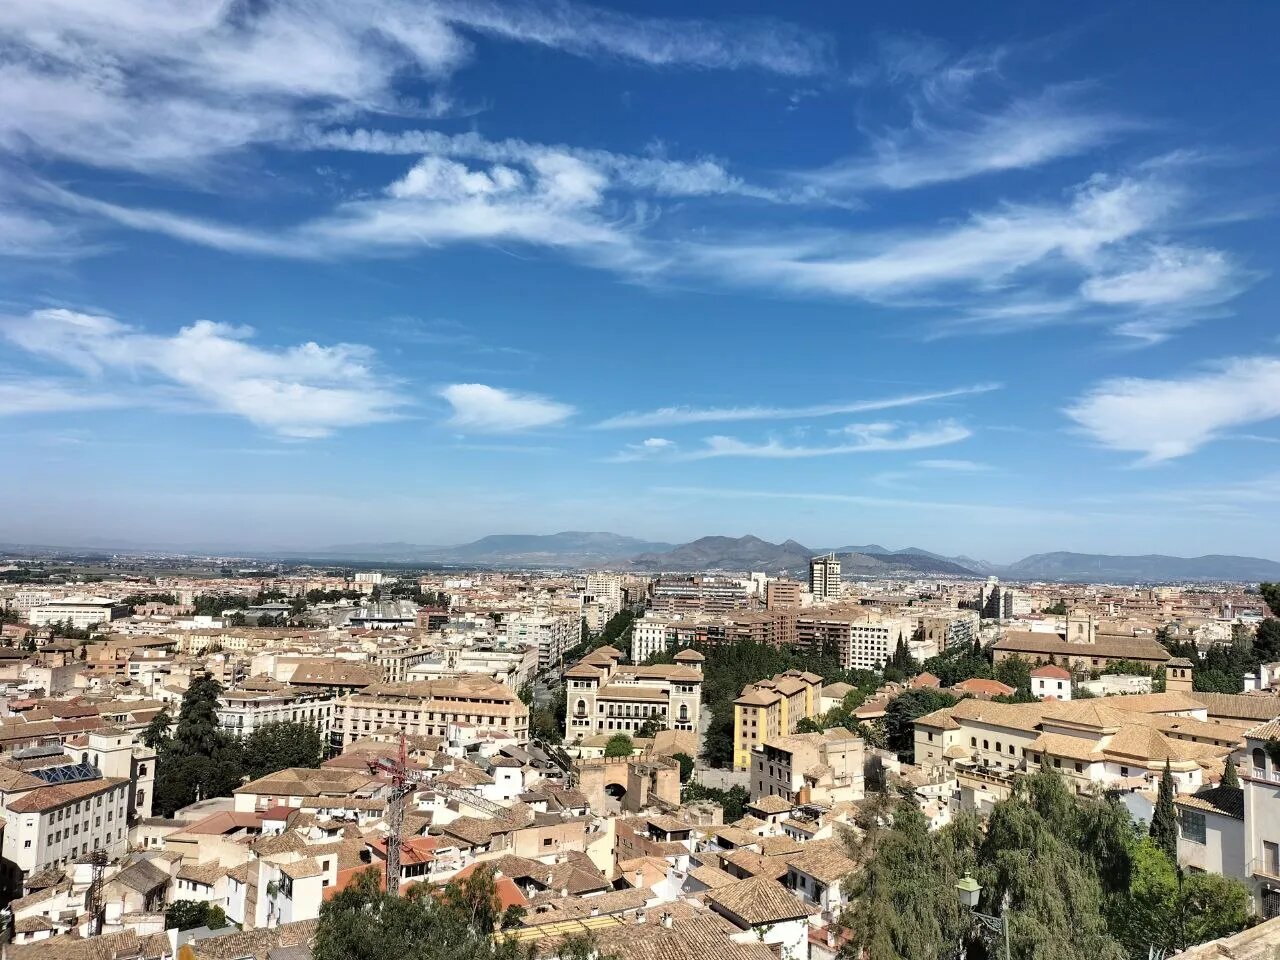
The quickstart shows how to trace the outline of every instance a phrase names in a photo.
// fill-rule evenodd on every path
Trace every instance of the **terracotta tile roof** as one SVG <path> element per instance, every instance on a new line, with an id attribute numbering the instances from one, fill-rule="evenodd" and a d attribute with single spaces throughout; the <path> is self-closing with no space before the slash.
<path id="1" fill-rule="evenodd" d="M 750 926 L 755 926 L 808 917 L 814 912 L 774 880 L 757 876 L 709 891 L 706 895 L 708 902 L 740 919 Z"/>
<path id="2" fill-rule="evenodd" d="M 1263 721 L 1280 716 L 1280 698 L 1272 694 L 1233 694 L 1197 692 L 1191 695 L 1198 701 L 1204 704 L 1210 717 L 1218 717 L 1226 719 Z"/>
<path id="3" fill-rule="evenodd" d="M 1218 786 L 1201 790 L 1194 794 L 1175 796 L 1174 801 L 1176 805 L 1215 813 L 1244 821 L 1244 806 L 1243 789 Z"/>
<path id="4" fill-rule="evenodd" d="M 996 680 L 984 678 L 970 678 L 955 684 L 951 689 L 976 695 L 997 696 L 1008 696 L 1016 692 L 1015 688 Z"/>
<path id="5" fill-rule="evenodd" d="M 200 864 L 189 864 L 185 863 L 178 869 L 177 879 L 192 881 L 213 887 L 217 881 L 228 874 L 218 861 Z"/>
<path id="6" fill-rule="evenodd" d="M 269 960 L 270 955 L 278 949 L 301 945 L 310 945 L 314 939 L 317 920 L 307 920 L 282 925 L 269 929 L 258 929 L 246 931 L 233 931 L 223 935 L 192 942 L 190 946 L 196 960 Z"/>
<path id="7" fill-rule="evenodd" d="M 52 785 L 35 789 L 9 804 L 7 809 L 12 813 L 30 813 L 47 811 L 107 792 L 130 781 L 120 778 L 101 778 L 69 784 Z"/>
<path id="8" fill-rule="evenodd" d="M 688 875 L 692 877 L 708 888 L 715 889 L 737 883 L 738 879 L 716 867 L 709 864 L 689 869 Z"/>
<path id="9" fill-rule="evenodd" d="M 108 879 L 107 883 L 117 883 L 128 887 L 140 893 L 147 893 L 170 882 L 171 877 L 168 871 L 147 860 L 141 860 L 136 863 L 126 867 L 114 876 Z"/>
<path id="10" fill-rule="evenodd" d="M 747 808 L 769 815 L 787 812 L 794 808 L 793 803 L 775 795 L 767 795 L 747 803 Z"/>

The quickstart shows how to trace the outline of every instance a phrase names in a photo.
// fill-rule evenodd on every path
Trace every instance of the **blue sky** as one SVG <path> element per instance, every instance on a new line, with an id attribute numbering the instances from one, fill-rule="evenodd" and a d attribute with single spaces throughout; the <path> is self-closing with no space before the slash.
<path id="1" fill-rule="evenodd" d="M 1042 550 L 1276 555 L 1280 491 L 1280 328 L 1274 320 L 1277 110 L 1271 43 L 1280 19 L 1273 5 L 1123 5 L 791 4 L 722 4 L 335 0 L 11 0 L 0 6 L 0 434 L 5 440 L 0 540 L 303 548 L 356 540 L 452 543 L 489 533 L 597 529 L 668 540 L 744 532 L 819 545 L 876 542 L 1007 560 Z"/>

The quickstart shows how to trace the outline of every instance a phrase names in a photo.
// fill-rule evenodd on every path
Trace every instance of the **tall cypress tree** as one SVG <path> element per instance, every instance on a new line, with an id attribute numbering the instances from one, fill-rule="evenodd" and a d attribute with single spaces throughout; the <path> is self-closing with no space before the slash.
<path id="1" fill-rule="evenodd" d="M 1173 863 L 1177 864 L 1177 843 L 1178 831 L 1174 801 L 1174 785 L 1169 761 L 1167 760 L 1160 782 L 1157 801 L 1150 826 L 1149 834 L 1152 839 L 1169 857 Z"/>
<path id="2" fill-rule="evenodd" d="M 1221 779 L 1220 786 L 1230 788 L 1237 789 L 1241 786 L 1233 759 L 1229 755 L 1225 762 L 1223 775 Z"/>

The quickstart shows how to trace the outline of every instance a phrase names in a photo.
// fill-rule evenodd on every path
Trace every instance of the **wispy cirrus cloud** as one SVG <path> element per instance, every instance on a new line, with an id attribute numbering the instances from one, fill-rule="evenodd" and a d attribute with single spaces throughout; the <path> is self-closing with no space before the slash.
<path id="1" fill-rule="evenodd" d="M 148 333 L 109 317 L 63 309 L 42 309 L 20 316 L 0 317 L 0 336 L 25 353 L 79 371 L 84 380 L 75 385 L 64 379 L 40 395 L 45 406 L 74 403 L 69 390 L 83 390 L 83 407 L 181 403 L 191 410 L 235 415 L 284 438 L 316 438 L 338 429 L 396 419 L 408 403 L 385 378 L 375 372 L 373 351 L 354 343 L 324 346 L 311 342 L 284 348 L 267 348 L 252 344 L 252 329 L 200 320 L 171 335 Z M 122 398 L 103 382 L 126 374 L 131 377 L 128 393 Z"/>
<path id="2" fill-rule="evenodd" d="M 932 391 L 879 399 L 791 407 L 759 406 L 698 408 L 683 406 L 659 408 L 653 411 L 624 413 L 607 418 L 594 425 L 598 429 L 604 429 L 683 425 L 716 422 L 798 419 L 886 410 L 985 393 L 1000 389 L 1001 385 L 996 383 L 980 383 L 939 391 Z"/>
<path id="3" fill-rule="evenodd" d="M 840 439 L 836 442 L 820 445 L 795 445 L 772 439 L 756 442 L 728 436 L 714 436 L 704 439 L 704 447 L 675 454 L 675 460 L 699 460 L 730 457 L 770 459 L 797 459 L 867 453 L 918 450 L 957 443 L 972 436 L 972 431 L 955 421 L 947 420 L 925 427 L 911 427 L 890 423 L 851 424 L 838 432 Z"/>
<path id="4" fill-rule="evenodd" d="M 670 439 L 658 437 L 652 437 L 637 443 L 627 445 L 620 451 L 607 458 L 607 462 L 634 462 L 672 454 L 677 450 L 677 444 Z"/>
<path id="5" fill-rule="evenodd" d="M 366 128 L 310 128 L 301 132 L 295 144 L 305 150 L 327 150 L 387 155 L 434 156 L 469 159 L 492 163 L 529 165 L 544 158 L 571 157 L 606 177 L 611 188 L 642 192 L 659 197 L 735 196 L 779 202 L 816 202 L 818 194 L 812 189 L 770 187 L 751 183 L 729 171 L 726 162 L 716 157 L 673 158 L 657 152 L 637 155 L 558 144 L 541 144 L 518 139 L 491 140 L 474 132 L 450 134 L 435 130 L 386 131 Z"/>
<path id="6" fill-rule="evenodd" d="M 536 394 L 524 393 L 477 383 L 460 383 L 446 386 L 439 390 L 439 395 L 453 408 L 449 424 L 459 429 L 494 433 L 515 432 L 556 425 L 566 420 L 575 412 L 573 406 Z"/>
<path id="7" fill-rule="evenodd" d="M 1139 463 L 1152 464 L 1187 456 L 1232 429 L 1280 417 L 1280 357 L 1261 356 L 1232 358 L 1218 361 L 1202 372 L 1170 379 L 1120 378 L 1101 382 L 1064 410 L 1091 439 L 1108 448 L 1142 455 Z"/>
<path id="8" fill-rule="evenodd" d="M 12 40 L 0 72 L 0 150 L 56 156 L 91 166 L 185 174 L 244 146 L 288 138 L 303 121 L 333 114 L 387 113 L 434 116 L 448 96 L 438 85 L 427 104 L 406 101 L 396 91 L 396 81 L 407 73 L 440 85 L 473 54 L 470 36 L 480 34 L 552 48 L 578 56 L 626 61 L 657 67 L 760 70 L 798 76 L 827 72 L 833 63 L 830 39 L 776 20 L 679 20 L 633 16 L 568 1 L 488 3 L 482 0 L 373 0 L 355 4 L 331 0 L 278 0 L 269 4 L 156 3 L 151 0 L 9 0 L 0 7 L 0 30 Z"/>
<path id="9" fill-rule="evenodd" d="M 724 69 L 758 69 L 784 75 L 807 76 L 829 72 L 834 66 L 834 47 L 830 38 L 772 18 L 709 20 L 642 18 L 601 8 L 558 0 L 542 4 L 456 0 L 438 0 L 432 6 L 450 23 L 519 42 L 534 43 L 585 56 L 616 58 L 648 65 Z"/>
<path id="10" fill-rule="evenodd" d="M 874 190 L 909 190 L 1015 170 L 1034 168 L 1062 158 L 1081 155 L 1142 126 L 1138 121 L 1107 111 L 1090 110 L 1074 103 L 1075 87 L 1059 87 L 1032 97 L 1018 98 L 994 110 L 957 109 L 951 104 L 934 119 L 926 109 L 916 109 L 911 126 L 868 132 L 870 152 L 845 158 L 820 169 L 796 174 L 797 179 L 828 194 L 857 193 Z"/>

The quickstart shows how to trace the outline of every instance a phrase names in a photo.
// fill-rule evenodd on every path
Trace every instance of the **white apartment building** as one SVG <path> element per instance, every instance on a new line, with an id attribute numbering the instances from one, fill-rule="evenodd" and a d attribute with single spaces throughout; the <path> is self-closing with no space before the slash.
<path id="1" fill-rule="evenodd" d="M 6 822 L 3 839 L 4 888 L 20 895 L 22 882 L 28 877 L 50 867 L 65 868 L 78 858 L 99 849 L 114 857 L 121 855 L 128 849 L 128 822 L 130 783 L 127 778 L 99 776 L 90 771 L 82 771 L 86 777 L 78 781 L 54 784 L 15 770 L 9 770 L 0 793 L 0 811 Z"/>
<path id="2" fill-rule="evenodd" d="M 299 692 L 291 690 L 265 691 L 231 689 L 221 692 L 217 713 L 219 725 L 229 733 L 239 737 L 246 737 L 267 724 L 283 722 L 304 723 L 317 727 L 323 739 L 327 741 L 336 699 L 332 694 L 313 692 Z"/>
<path id="3" fill-rule="evenodd" d="M 669 633 L 673 620 L 650 611 L 633 622 L 630 656 L 632 663 L 642 663 L 656 654 L 664 652 L 669 648 L 671 637 Z"/>
<path id="4" fill-rule="evenodd" d="M 1244 815 L 1244 875 L 1254 886 L 1257 910 L 1266 918 L 1280 915 L 1280 766 L 1269 752 L 1270 746 L 1280 735 L 1280 718 L 1247 731 L 1245 774 L 1242 778 Z"/>
<path id="5" fill-rule="evenodd" d="M 841 592 L 841 563 L 833 552 L 825 556 L 812 558 L 809 564 L 809 578 L 810 592 L 815 600 L 833 599 L 839 597 Z"/>
<path id="6" fill-rule="evenodd" d="M 432 646 L 421 646 L 405 641 L 380 644 L 374 653 L 369 654 L 369 660 L 383 669 L 383 678 L 388 682 L 402 682 L 408 679 L 412 670 L 419 665 L 429 662 L 436 656 L 437 652 Z"/>
<path id="7" fill-rule="evenodd" d="M 833 654 L 845 669 L 875 670 L 881 668 L 896 650 L 899 639 L 906 643 L 911 654 L 919 662 L 938 653 L 937 648 L 930 643 L 914 641 L 915 624 L 904 617 L 889 616 L 861 608 L 827 608 L 803 612 L 796 620 L 796 635 L 798 644 L 814 651 Z"/>
<path id="8" fill-rule="evenodd" d="M 30 609 L 28 620 L 34 626 L 44 626 L 54 623 L 65 622 L 75 629 L 84 630 L 94 626 L 127 616 L 130 609 L 109 598 L 78 595 L 49 601 Z"/>
<path id="9" fill-rule="evenodd" d="M 507 648 L 497 648 L 487 645 L 474 646 L 446 646 L 433 651 L 432 657 L 409 669 L 406 679 L 412 681 L 442 680 L 464 674 L 486 676 L 517 691 L 532 680 L 538 668 L 538 650 L 531 646 Z"/>
<path id="10" fill-rule="evenodd" d="M 531 612 L 517 612 L 507 615 L 500 626 L 505 632 L 507 643 L 511 645 L 531 646 L 537 649 L 538 670 L 544 670 L 558 663 L 562 658 L 564 651 L 577 645 L 581 637 L 581 629 L 579 619 L 570 615 L 535 611 Z"/>

